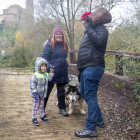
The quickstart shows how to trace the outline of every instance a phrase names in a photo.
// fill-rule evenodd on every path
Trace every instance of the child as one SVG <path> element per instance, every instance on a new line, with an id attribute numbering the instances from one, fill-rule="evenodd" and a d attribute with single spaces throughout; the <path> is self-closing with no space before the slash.
<path id="1" fill-rule="evenodd" d="M 48 85 L 48 80 L 51 81 L 53 79 L 54 75 L 54 69 L 51 68 L 49 73 L 46 72 L 48 65 L 46 60 L 40 57 L 38 57 L 35 63 L 35 73 L 32 75 L 30 83 L 31 93 L 32 101 L 33 101 L 32 118 L 32 123 L 36 126 L 40 125 L 39 124 L 36 118 L 37 114 L 37 110 L 39 109 L 40 117 L 41 121 L 43 121 L 47 123 L 49 123 L 49 120 L 47 119 L 46 118 L 44 110 L 44 98 L 46 98 Z"/>

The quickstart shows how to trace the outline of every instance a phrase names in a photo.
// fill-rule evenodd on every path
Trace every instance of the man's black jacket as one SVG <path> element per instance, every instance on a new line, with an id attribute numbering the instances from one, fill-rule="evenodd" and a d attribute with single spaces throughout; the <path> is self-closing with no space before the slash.
<path id="1" fill-rule="evenodd" d="M 78 71 L 80 72 L 86 68 L 92 66 L 98 66 L 105 67 L 104 54 L 105 54 L 108 37 L 108 33 L 109 35 L 107 28 L 103 25 L 99 25 L 94 27 L 93 28 L 86 32 L 85 33 L 80 45 L 78 56 L 78 60 L 77 67 Z"/>

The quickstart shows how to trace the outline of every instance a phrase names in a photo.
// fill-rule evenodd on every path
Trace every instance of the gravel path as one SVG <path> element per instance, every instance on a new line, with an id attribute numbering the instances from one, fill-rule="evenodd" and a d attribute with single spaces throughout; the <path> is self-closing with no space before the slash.
<path id="1" fill-rule="evenodd" d="M 0 75 L 0 140 L 4 139 L 9 140 L 79 140 L 79 138 L 75 137 L 74 133 L 75 131 L 83 129 L 87 115 L 81 115 L 77 104 L 75 107 L 74 114 L 67 117 L 65 117 L 57 113 L 59 108 L 56 105 L 56 101 L 53 97 L 53 95 L 55 88 L 53 90 L 50 97 L 47 108 L 46 113 L 47 113 L 47 117 L 51 122 L 47 124 L 39 120 L 39 114 L 38 119 L 40 126 L 37 127 L 33 125 L 31 121 L 32 107 L 32 101 L 30 95 L 30 88 L 29 82 L 32 75 Z M 97 127 L 98 133 L 98 138 L 83 138 L 82 140 L 94 139 L 97 140 L 140 140 L 140 118 L 133 116 L 129 114 L 121 108 L 118 104 L 111 101 L 103 97 L 98 94 L 99 104 L 102 110 L 103 116 L 105 120 L 106 128 L 102 129 Z M 85 109 L 87 113 L 87 105 L 85 105 Z M 68 111 L 68 105 L 67 108 Z"/>

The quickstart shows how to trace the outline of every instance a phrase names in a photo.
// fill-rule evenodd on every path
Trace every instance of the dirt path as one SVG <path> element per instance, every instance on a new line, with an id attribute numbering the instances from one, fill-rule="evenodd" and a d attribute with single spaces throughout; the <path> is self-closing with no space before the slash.
<path id="1" fill-rule="evenodd" d="M 69 115 L 68 117 L 65 117 L 57 113 L 59 108 L 55 105 L 56 101 L 53 97 L 53 93 L 55 88 L 51 94 L 48 104 L 46 112 L 48 114 L 47 117 L 50 121 L 51 122 L 47 124 L 39 120 L 39 116 L 38 114 L 38 119 L 40 126 L 37 127 L 33 125 L 31 121 L 32 105 L 32 101 L 30 95 L 30 87 L 29 83 L 31 76 L 32 75 L 27 75 L 23 76 L 19 75 L 0 75 L 0 140 L 4 139 L 9 140 L 77 140 L 80 138 L 75 137 L 74 134 L 75 131 L 83 129 L 85 121 L 87 117 L 87 115 L 80 115 L 80 111 L 78 109 L 78 105 L 75 106 L 76 108 L 73 115 Z M 106 126 L 104 129 L 98 128 L 98 137 L 93 139 L 97 140 L 107 140 L 115 138 L 117 138 L 113 140 L 120 140 L 118 135 L 123 136 L 121 134 L 117 134 L 117 130 L 113 129 L 115 128 L 110 125 L 114 123 L 113 122 L 113 121 L 108 122 L 111 118 L 108 119 L 109 114 L 107 112 L 107 108 L 111 107 L 110 104 L 104 104 L 107 102 L 105 98 L 98 96 L 99 104 L 100 105 L 102 110 L 103 110 L 103 117 L 105 118 Z M 87 105 L 85 105 L 85 109 L 87 113 Z M 93 138 L 86 138 L 82 140 L 92 139 Z"/>

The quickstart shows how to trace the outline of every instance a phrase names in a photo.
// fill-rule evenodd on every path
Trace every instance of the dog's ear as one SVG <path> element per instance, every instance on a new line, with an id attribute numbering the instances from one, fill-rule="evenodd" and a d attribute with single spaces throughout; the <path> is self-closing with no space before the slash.
<path id="1" fill-rule="evenodd" d="M 80 93 L 80 86 L 78 84 L 76 87 L 79 93 Z"/>
<path id="2" fill-rule="evenodd" d="M 67 84 L 64 89 L 65 89 L 65 94 L 68 92 L 69 88 L 69 86 Z"/>

